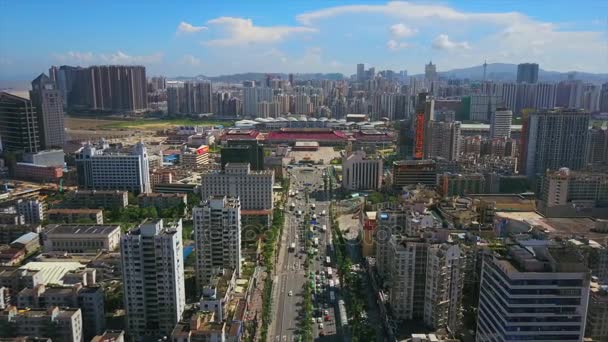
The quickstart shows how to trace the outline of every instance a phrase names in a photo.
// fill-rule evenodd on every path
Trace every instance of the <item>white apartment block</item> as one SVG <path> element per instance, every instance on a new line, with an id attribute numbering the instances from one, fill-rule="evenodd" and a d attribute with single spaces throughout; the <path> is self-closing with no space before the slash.
<path id="1" fill-rule="evenodd" d="M 201 206 L 193 208 L 193 215 L 196 249 L 196 260 L 197 286 L 199 293 L 203 292 L 205 286 L 209 285 L 211 279 L 215 274 L 217 269 L 225 268 L 235 270 L 238 277 L 241 273 L 241 205 L 238 197 L 214 196 L 207 198 Z"/>
<path id="2" fill-rule="evenodd" d="M 342 177 L 343 187 L 349 190 L 376 190 L 380 188 L 382 183 L 382 172 L 383 163 L 381 158 L 377 157 L 367 157 L 364 151 L 354 151 L 353 153 L 344 157 L 342 164 Z"/>
<path id="3" fill-rule="evenodd" d="M 492 139 L 501 138 L 510 138 L 511 134 L 511 127 L 513 114 L 511 110 L 500 108 L 491 114 L 490 123 L 490 136 Z"/>
<path id="4" fill-rule="evenodd" d="M 151 189 L 149 171 L 148 154 L 145 146 L 141 141 L 135 145 L 131 154 L 114 152 L 108 150 L 107 144 L 97 147 L 89 143 L 76 152 L 76 160 L 78 183 L 79 188 L 83 189 L 102 190 L 125 190 L 137 193 L 150 193 Z"/>
<path id="5" fill-rule="evenodd" d="M 23 215 L 26 224 L 34 224 L 39 223 L 43 221 L 45 217 L 45 203 L 38 200 L 32 199 L 25 200 L 19 199 L 16 204 L 18 214 Z"/>
<path id="6" fill-rule="evenodd" d="M 156 337 L 168 336 L 182 316 L 185 306 L 184 271 L 182 237 L 182 225 L 181 220 L 165 226 L 162 219 L 146 222 L 137 227 L 130 230 L 121 238 L 121 251 L 124 293 L 124 304 L 126 311 L 128 334 L 137 339 L 145 336 Z"/>
<path id="7" fill-rule="evenodd" d="M 200 191 L 202 199 L 206 199 L 212 196 L 223 196 L 238 197 L 242 210 L 269 210 L 273 209 L 273 196 L 274 170 L 251 171 L 249 163 L 227 163 L 224 171 L 211 171 L 202 174 Z"/>
<path id="8" fill-rule="evenodd" d="M 483 262 L 480 287 L 478 319 L 476 341 L 481 342 L 510 341 L 582 341 L 584 336 L 590 285 L 590 274 L 576 250 L 569 248 L 540 246 L 536 247 L 524 247 L 516 245 L 507 247 L 507 251 L 486 256 Z"/>
<path id="9" fill-rule="evenodd" d="M 46 309 L 30 309 L 18 310 L 16 306 L 11 306 L 0 312 L 0 326 L 9 325 L 13 326 L 13 337 L 22 336 L 33 336 L 50 338 L 54 341 L 71 342 L 83 342 L 83 326 L 81 310 L 79 309 L 65 308 L 61 309 L 57 307 Z M 50 325 L 54 329 L 49 329 Z"/>

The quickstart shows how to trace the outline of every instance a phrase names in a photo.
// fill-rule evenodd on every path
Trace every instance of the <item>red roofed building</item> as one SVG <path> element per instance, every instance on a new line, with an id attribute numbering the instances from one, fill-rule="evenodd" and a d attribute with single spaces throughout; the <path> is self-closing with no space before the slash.
<path id="1" fill-rule="evenodd" d="M 270 144 L 294 144 L 298 141 L 306 141 L 317 142 L 321 145 L 337 145 L 346 143 L 349 140 L 345 133 L 341 131 L 337 131 L 327 128 L 283 128 L 278 131 L 273 131 L 268 133 L 265 140 Z"/>

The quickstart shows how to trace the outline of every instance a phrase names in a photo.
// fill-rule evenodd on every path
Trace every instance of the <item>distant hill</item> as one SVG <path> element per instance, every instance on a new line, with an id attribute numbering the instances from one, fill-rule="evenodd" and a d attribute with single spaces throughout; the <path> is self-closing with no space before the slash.
<path id="1" fill-rule="evenodd" d="M 568 79 L 569 74 L 574 73 L 574 79 L 581 80 L 593 83 L 601 83 L 608 82 L 608 73 L 597 74 L 573 71 L 571 72 L 558 72 L 539 69 L 539 81 L 546 82 L 557 82 Z M 517 64 L 499 63 L 487 64 L 487 70 L 486 79 L 496 81 L 515 81 L 517 73 Z M 483 80 L 483 65 L 479 65 L 472 67 L 439 72 L 440 76 L 448 78 L 457 78 L 462 79 L 466 78 L 474 80 Z"/>

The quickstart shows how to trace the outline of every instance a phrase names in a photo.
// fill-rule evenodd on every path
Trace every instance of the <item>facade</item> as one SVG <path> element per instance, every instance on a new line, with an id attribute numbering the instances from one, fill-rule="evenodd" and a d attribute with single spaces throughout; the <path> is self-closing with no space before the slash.
<path id="1" fill-rule="evenodd" d="M 133 338 L 138 339 L 146 336 L 156 338 L 169 335 L 182 316 L 185 306 L 184 270 L 181 220 L 165 226 L 162 219 L 146 222 L 128 231 L 121 239 L 121 251 L 124 292 L 124 306 L 126 310 L 127 324 L 127 331 Z"/>
<path id="2" fill-rule="evenodd" d="M 342 184 L 345 189 L 352 190 L 377 190 L 382 186 L 383 164 L 382 159 L 378 157 L 367 157 L 364 151 L 354 151 L 354 152 L 343 157 L 342 168 Z"/>
<path id="3" fill-rule="evenodd" d="M 251 171 L 249 165 L 244 163 L 227 163 L 223 172 L 208 172 L 201 174 L 201 183 L 200 192 L 203 199 L 219 195 L 225 196 L 238 197 L 243 210 L 262 210 L 273 209 L 274 204 L 272 194 L 272 188 L 274 184 L 274 171 L 270 170 L 256 171 Z"/>
<path id="4" fill-rule="evenodd" d="M 451 161 L 458 159 L 460 152 L 461 128 L 460 122 L 450 122 L 428 121 L 426 129 L 426 135 L 424 152 L 426 158 L 439 157 Z"/>
<path id="5" fill-rule="evenodd" d="M 549 171 L 542 177 L 540 192 L 538 196 L 538 201 L 537 208 L 545 217 L 572 217 L 576 216 L 589 217 L 608 217 L 608 174 L 601 172 L 574 172 L 564 167 L 557 171 Z"/>
<path id="6" fill-rule="evenodd" d="M 49 209 L 47 212 L 47 218 L 50 223 L 79 223 L 88 222 L 101 225 L 103 222 L 103 209 Z"/>
<path id="7" fill-rule="evenodd" d="M 62 148 L 65 141 L 64 114 L 64 100 L 60 92 L 55 83 L 45 75 L 42 74 L 31 83 L 32 89 L 30 92 L 30 97 L 32 104 L 36 109 L 38 121 L 40 137 L 41 149 Z"/>
<path id="8" fill-rule="evenodd" d="M 235 270 L 237 275 L 241 275 L 241 205 L 238 197 L 208 196 L 202 205 L 193 209 L 193 217 L 196 248 L 197 293 L 202 293 L 203 289 L 209 284 L 217 269 L 228 268 Z"/>
<path id="9" fill-rule="evenodd" d="M 16 299 L 17 307 L 22 308 L 42 308 L 63 307 L 79 308 L 82 312 L 83 330 L 83 335 L 85 340 L 89 340 L 94 336 L 102 333 L 105 329 L 104 295 L 103 288 L 99 286 L 84 287 L 79 284 L 72 286 L 56 286 L 48 287 L 44 285 L 39 285 L 32 288 L 26 288 L 19 292 Z"/>
<path id="10" fill-rule="evenodd" d="M 178 114 L 207 114 L 213 112 L 212 104 L 213 100 L 211 83 L 205 82 L 187 82 L 180 86 L 170 87 L 167 88 L 167 105 L 169 114 L 173 115 Z"/>
<path id="11" fill-rule="evenodd" d="M 437 170 L 435 161 L 431 160 L 406 160 L 402 161 L 395 161 L 393 164 L 393 186 L 399 189 L 405 186 L 410 185 L 422 184 L 429 186 L 435 186 L 437 183 Z"/>
<path id="12" fill-rule="evenodd" d="M 23 215 L 26 224 L 37 224 L 42 222 L 45 218 L 46 205 L 44 202 L 37 199 L 18 199 L 15 204 L 18 214 Z"/>
<path id="13" fill-rule="evenodd" d="M 30 100 L 4 92 L 0 92 L 0 134 L 3 151 L 20 151 L 24 152 L 35 153 L 39 151 L 41 147 L 40 136 L 40 129 L 36 113 L 36 109 Z"/>
<path id="14" fill-rule="evenodd" d="M 490 138 L 494 139 L 497 138 L 511 138 L 511 127 L 513 112 L 505 108 L 500 108 L 492 113 L 490 123 Z"/>
<path id="15" fill-rule="evenodd" d="M 43 247 L 46 252 L 55 251 L 64 251 L 72 253 L 82 253 L 86 251 L 98 251 L 103 250 L 112 251 L 118 249 L 121 235 L 120 225 L 78 225 L 52 224 L 47 226 L 42 234 Z"/>
<path id="16" fill-rule="evenodd" d="M 523 64 L 518 64 L 517 69 L 517 83 L 526 83 L 530 84 L 537 83 L 539 70 L 539 65 L 535 63 L 521 63 Z"/>
<path id="17" fill-rule="evenodd" d="M 496 253 L 485 257 L 483 261 L 480 288 L 478 318 L 476 340 L 480 342 L 498 341 L 582 341 L 585 329 L 590 282 L 590 274 L 575 251 L 559 247 L 550 249 L 544 246 L 524 248 L 516 244 L 507 248 L 506 255 Z"/>
<path id="18" fill-rule="evenodd" d="M 445 173 L 439 176 L 439 190 L 443 196 L 464 196 L 468 194 L 479 194 L 485 192 L 485 178 L 483 174 L 479 173 L 463 174 Z"/>
<path id="19" fill-rule="evenodd" d="M 564 109 L 555 109 L 537 112 L 530 114 L 529 121 L 527 126 L 528 132 L 522 149 L 526 150 L 525 172 L 528 177 L 532 178 L 548 169 L 555 170 L 565 166 L 573 170 L 582 169 L 586 164 L 588 141 L 588 131 L 590 116 L 588 112 Z"/>
<path id="20" fill-rule="evenodd" d="M 117 153 L 110 153 L 106 151 L 104 147 L 98 148 L 91 144 L 87 144 L 78 151 L 76 155 L 76 162 L 78 181 L 79 187 L 84 189 L 101 190 L 126 190 L 137 193 L 149 193 L 151 190 L 147 151 L 145 146 L 141 141 L 135 145 L 131 154 Z"/>
<path id="21" fill-rule="evenodd" d="M 59 181 L 63 176 L 63 168 L 59 166 L 43 166 L 27 163 L 19 163 L 21 162 L 15 164 L 14 170 L 15 178 L 25 180 L 42 183 L 47 182 L 55 183 Z"/>
<path id="22" fill-rule="evenodd" d="M 0 329 L 0 335 L 7 337 L 30 336 L 38 336 L 52 339 L 53 341 L 78 342 L 83 342 L 83 323 L 81 309 L 51 307 L 47 309 L 31 309 L 19 310 L 14 306 L 10 306 L 0 313 L 0 327 L 5 326 L 12 326 L 14 329 Z"/>

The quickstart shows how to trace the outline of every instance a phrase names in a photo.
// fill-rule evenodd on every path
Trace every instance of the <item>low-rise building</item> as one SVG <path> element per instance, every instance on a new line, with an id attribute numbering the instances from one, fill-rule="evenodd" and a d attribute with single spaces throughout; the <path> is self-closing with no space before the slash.
<path id="1" fill-rule="evenodd" d="M 59 181 L 63 176 L 63 168 L 59 166 L 46 166 L 38 165 L 27 163 L 16 163 L 14 170 L 15 177 L 19 179 L 27 180 L 35 182 L 46 182 L 55 183 Z"/>
<path id="2" fill-rule="evenodd" d="M 98 286 L 85 287 L 80 284 L 72 286 L 56 286 L 48 287 L 42 284 L 31 288 L 27 288 L 20 291 L 16 298 L 16 305 L 20 308 L 36 308 L 63 307 L 80 308 L 82 312 L 82 316 L 84 329 L 84 338 L 88 340 L 94 336 L 102 333 L 105 329 L 104 294 L 102 287 Z"/>
<path id="3" fill-rule="evenodd" d="M 193 314 L 190 318 L 178 323 L 173 330 L 171 334 L 171 341 L 176 342 L 219 342 L 226 341 L 226 323 L 215 319 L 215 312 L 198 312 Z"/>
<path id="4" fill-rule="evenodd" d="M 91 341 L 92 342 L 124 342 L 124 335 L 125 335 L 124 331 L 120 330 L 108 330 L 103 333 L 103 334 L 95 336 Z"/>
<path id="5" fill-rule="evenodd" d="M 105 250 L 113 250 L 117 249 L 120 243 L 121 231 L 119 225 L 78 225 L 57 224 L 48 226 L 41 235 L 45 252 L 54 251 L 64 251 L 72 253 L 81 253 L 86 251 Z"/>
<path id="6" fill-rule="evenodd" d="M 478 194 L 484 192 L 485 184 L 485 179 L 482 173 L 459 174 L 451 173 L 443 173 L 439 178 L 439 186 L 438 186 L 440 193 L 444 196 L 464 196 L 468 194 Z"/>
<path id="7" fill-rule="evenodd" d="M 54 307 L 46 309 L 18 309 L 14 306 L 11 306 L 0 312 L 0 327 L 5 326 L 11 326 L 13 329 L 6 329 L 4 335 L 7 337 L 32 336 L 37 336 L 50 338 L 54 341 L 79 342 L 83 342 L 83 323 L 81 310 L 77 308 L 62 308 Z"/>
<path id="8" fill-rule="evenodd" d="M 75 223 L 86 223 L 103 224 L 103 209 L 49 209 L 47 212 L 47 218 L 50 223 L 64 223 L 68 224 Z"/>
<path id="9" fill-rule="evenodd" d="M 40 244 L 39 233 L 29 232 L 24 234 L 10 243 L 11 248 L 23 249 L 27 255 L 28 255 L 36 251 L 40 248 Z"/>
<path id="10" fill-rule="evenodd" d="M 16 239 L 17 239 L 23 235 L 30 232 L 39 233 L 43 230 L 41 225 L 29 225 L 25 224 L 21 225 L 0 224 L 0 244 L 9 244 Z"/>
<path id="11" fill-rule="evenodd" d="M 72 208 L 106 208 L 110 209 L 119 208 L 125 208 L 128 204 L 128 192 L 119 190 L 76 190 L 67 193 L 65 199 L 62 204 L 63 207 Z"/>
<path id="12" fill-rule="evenodd" d="M 210 279 L 209 284 L 203 287 L 200 302 L 200 309 L 203 311 L 212 311 L 215 313 L 215 317 L 221 322 L 225 319 L 227 312 L 227 304 L 234 289 L 236 282 L 236 273 L 234 269 L 226 269 L 218 268 L 214 276 Z"/>

